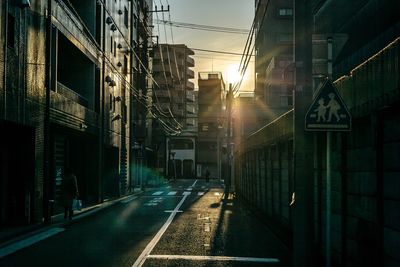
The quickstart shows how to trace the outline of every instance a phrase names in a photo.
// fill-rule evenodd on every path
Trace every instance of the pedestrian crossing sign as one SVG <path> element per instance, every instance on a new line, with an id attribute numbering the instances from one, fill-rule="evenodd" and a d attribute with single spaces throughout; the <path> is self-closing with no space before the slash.
<path id="1" fill-rule="evenodd" d="M 306 115 L 305 122 L 305 129 L 308 131 L 351 131 L 351 116 L 344 102 L 336 88 L 332 82 L 328 78 L 324 83 L 319 89 Z"/>

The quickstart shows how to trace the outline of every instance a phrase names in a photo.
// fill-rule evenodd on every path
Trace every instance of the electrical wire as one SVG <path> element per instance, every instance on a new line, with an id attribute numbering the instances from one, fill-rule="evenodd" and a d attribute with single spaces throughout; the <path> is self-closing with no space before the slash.
<path id="1" fill-rule="evenodd" d="M 243 56 L 243 53 L 228 52 L 215 50 L 204 49 L 196 48 L 189 48 L 196 51 L 197 51 L 213 53 L 223 54 L 230 55 Z M 253 56 L 255 55 L 250 55 Z"/>
<path id="2" fill-rule="evenodd" d="M 261 2 L 263 1 L 259 0 L 257 7 L 251 28 L 251 29 L 247 38 L 246 44 L 244 50 L 238 69 L 241 78 L 240 78 L 239 82 L 236 82 L 233 87 L 233 93 L 236 94 L 239 90 L 241 86 L 252 54 L 255 49 L 255 45 L 257 41 L 258 37 L 258 35 L 254 41 L 254 44 L 252 45 L 256 29 L 256 23 L 258 19 L 257 14 L 262 11 L 261 10 Z M 266 12 L 267 12 L 270 1 L 271 0 L 268 0 L 268 1 L 265 6 L 262 17 L 261 18 L 261 23 L 259 23 L 259 25 L 263 25 L 264 20 L 266 16 Z"/>
<path id="3" fill-rule="evenodd" d="M 157 24 L 168 24 L 172 27 L 183 28 L 197 30 L 226 33 L 233 34 L 248 34 L 250 30 L 227 27 L 216 26 L 208 25 L 197 24 L 191 23 L 179 22 L 168 20 L 169 21 L 162 19 L 164 20 L 155 20 L 154 22 Z"/>

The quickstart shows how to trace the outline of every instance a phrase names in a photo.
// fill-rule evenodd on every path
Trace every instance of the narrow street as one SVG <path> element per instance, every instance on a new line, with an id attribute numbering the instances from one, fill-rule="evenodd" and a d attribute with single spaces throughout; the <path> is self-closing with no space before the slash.
<path id="1" fill-rule="evenodd" d="M 129 198 L 114 206 L 78 220 L 74 220 L 64 228 L 58 229 L 60 233 L 0 259 L 0 266 L 143 266 L 288 266 L 289 252 L 272 233 L 233 197 L 224 198 L 222 187 L 215 181 L 208 184 L 198 180 L 184 180 L 170 183 L 170 185 L 147 191 L 139 197 Z"/>

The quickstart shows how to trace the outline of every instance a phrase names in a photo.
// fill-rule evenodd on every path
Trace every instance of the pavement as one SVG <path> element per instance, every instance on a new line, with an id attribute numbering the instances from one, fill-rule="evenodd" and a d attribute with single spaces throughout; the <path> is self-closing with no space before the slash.
<path id="1" fill-rule="evenodd" d="M 80 210 L 75 210 L 72 220 L 65 220 L 63 213 L 53 215 L 51 218 L 51 223 L 47 224 L 42 223 L 38 223 L 31 225 L 17 227 L 1 228 L 0 231 L 0 249 L 5 247 L 9 245 L 28 238 L 35 235 L 39 234 L 48 230 L 55 227 L 63 227 L 76 222 L 85 217 L 100 211 L 104 209 L 112 206 L 122 201 L 126 201 L 143 193 L 142 189 L 135 188 L 133 193 L 128 195 L 117 198 L 105 200 L 104 202 L 90 206 L 84 207 Z"/>
<path id="2" fill-rule="evenodd" d="M 166 266 L 290 266 L 290 251 L 270 230 L 266 225 L 232 194 L 225 195 L 223 186 L 219 181 L 213 180 L 207 183 L 203 180 L 178 180 L 159 187 L 146 190 L 140 194 L 130 196 L 83 211 L 70 222 L 55 222 L 49 227 L 13 242 L 0 248 L 0 266 L 56 266 L 60 267 L 79 266 L 111 266 L 134 267 L 147 266 L 151 267 Z"/>

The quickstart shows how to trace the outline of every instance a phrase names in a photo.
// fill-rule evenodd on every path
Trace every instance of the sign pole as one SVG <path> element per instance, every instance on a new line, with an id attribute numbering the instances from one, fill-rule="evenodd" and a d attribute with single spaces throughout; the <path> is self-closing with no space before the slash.
<path id="1" fill-rule="evenodd" d="M 326 266 L 329 267 L 331 266 L 331 151 L 332 131 L 327 131 L 326 158 L 326 216 Z M 333 49 L 333 40 L 330 36 L 327 40 L 328 56 L 328 75 L 330 79 L 332 78 L 333 70 L 332 71 Z"/>
<path id="2" fill-rule="evenodd" d="M 331 149 L 332 133 L 331 131 L 327 131 L 327 135 L 326 154 L 326 267 L 330 267 L 331 265 Z"/>
<path id="3" fill-rule="evenodd" d="M 313 103 L 311 104 L 307 113 L 306 112 L 305 129 L 307 131 L 325 131 L 326 133 L 326 202 L 325 243 L 325 257 L 326 267 L 331 267 L 331 246 L 331 225 L 332 203 L 332 160 L 331 156 L 332 138 L 333 132 L 338 132 L 351 131 L 351 115 L 337 89 L 331 80 L 333 71 L 332 65 L 333 57 L 333 37 L 327 37 L 327 80 L 322 84 L 314 97 Z"/>

